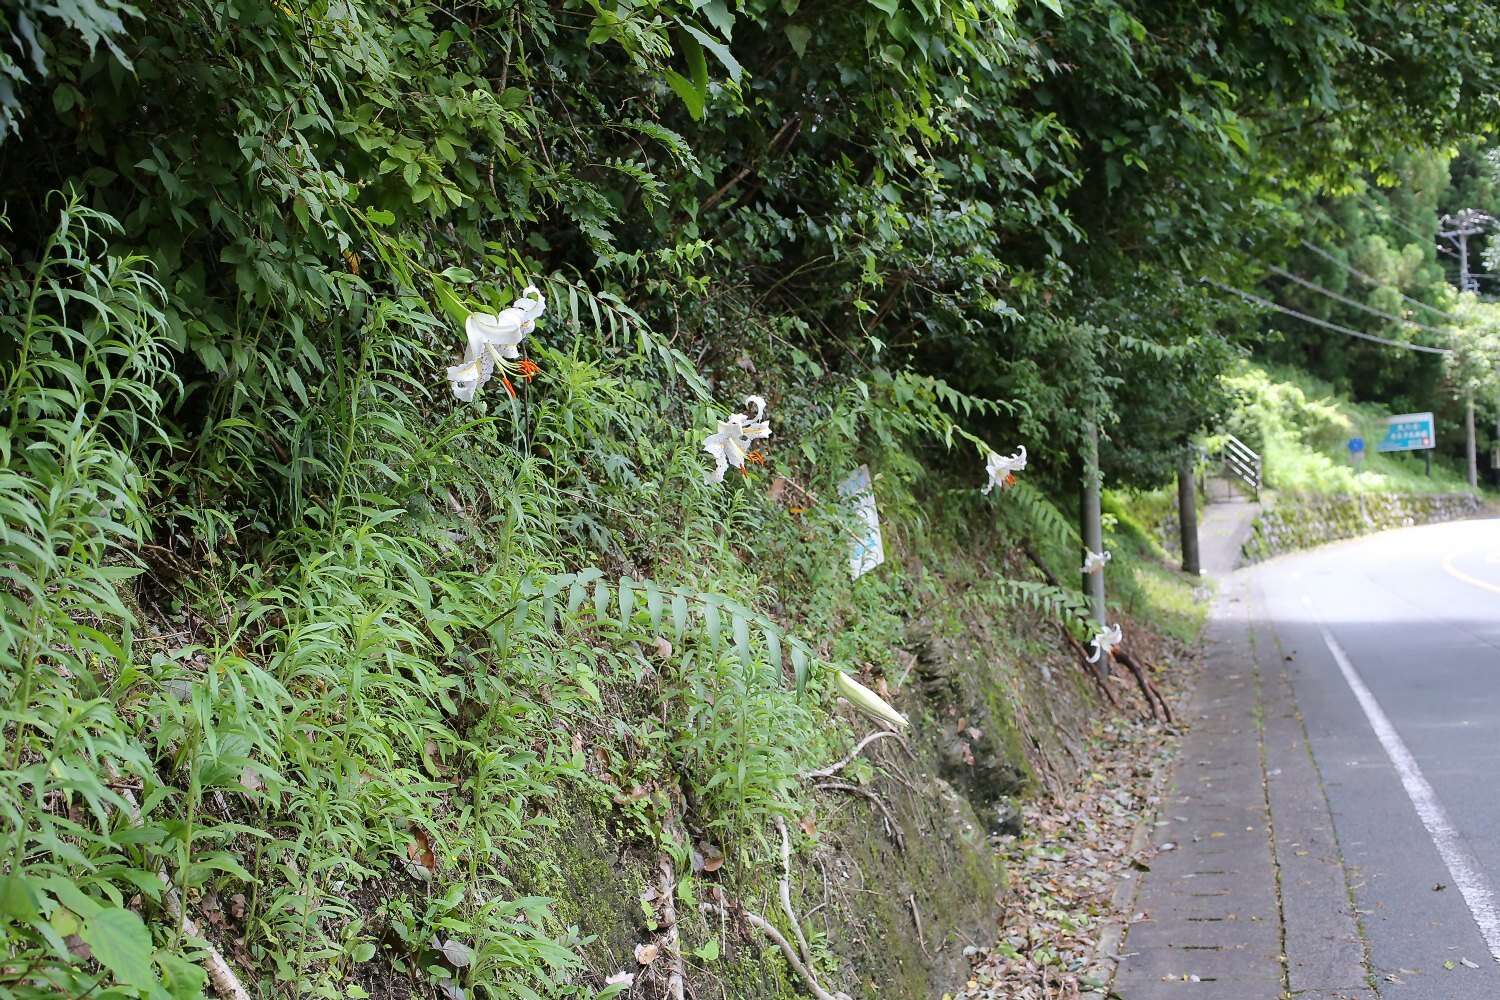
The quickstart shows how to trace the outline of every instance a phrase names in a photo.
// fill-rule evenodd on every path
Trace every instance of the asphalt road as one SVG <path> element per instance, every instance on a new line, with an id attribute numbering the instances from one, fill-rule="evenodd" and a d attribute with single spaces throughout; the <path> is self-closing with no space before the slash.
<path id="1" fill-rule="evenodd" d="M 1113 986 L 1125 1000 L 1390 1000 L 1500 1000 L 1500 592 L 1500 521 L 1468 521 L 1389 532 L 1282 558 L 1223 577 L 1205 639 L 1205 669 L 1181 715 L 1187 732 L 1152 828 L 1148 869 L 1139 880 Z M 1239 523 L 1245 512 L 1221 508 L 1221 521 Z"/>
<path id="2" fill-rule="evenodd" d="M 1250 571 L 1265 631 L 1273 633 L 1305 727 L 1306 741 L 1322 780 L 1374 982 L 1384 998 L 1500 997 L 1500 678 L 1500 520 L 1448 523 L 1389 532 L 1274 561 Z"/>

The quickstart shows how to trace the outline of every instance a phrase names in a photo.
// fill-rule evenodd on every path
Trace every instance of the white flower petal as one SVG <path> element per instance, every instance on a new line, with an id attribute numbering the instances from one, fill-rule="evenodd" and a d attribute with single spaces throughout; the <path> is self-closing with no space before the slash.
<path id="1" fill-rule="evenodd" d="M 1082 569 L 1083 574 L 1093 574 L 1102 571 L 1112 557 L 1112 552 L 1106 550 L 1101 553 L 1086 550 L 1086 557 Z"/>
<path id="2" fill-rule="evenodd" d="M 767 404 L 765 400 L 762 396 L 752 394 L 747 396 L 745 400 L 746 404 L 755 408 L 755 421 L 763 420 Z"/>
<path id="3" fill-rule="evenodd" d="M 1123 632 L 1120 625 L 1114 624 L 1100 630 L 1090 642 L 1094 649 L 1094 654 L 1088 658 L 1090 663 L 1098 662 L 1104 655 L 1106 650 L 1111 652 L 1123 642 Z"/>
<path id="4" fill-rule="evenodd" d="M 1026 467 L 1027 456 L 1025 446 L 1019 446 L 1015 455 L 1003 456 L 996 452 L 990 452 L 986 458 L 986 472 L 989 479 L 981 492 L 987 496 L 996 485 L 1004 488 L 1009 478 Z"/>
<path id="5" fill-rule="evenodd" d="M 470 338 L 478 338 L 488 342 L 499 342 L 518 335 L 521 321 L 524 317 L 506 314 L 511 311 L 505 310 L 499 314 L 479 313 L 471 313 L 466 319 L 466 331 Z"/>
<path id="6" fill-rule="evenodd" d="M 546 302 L 541 292 L 534 285 L 529 285 L 523 292 L 521 297 L 517 299 L 510 306 L 523 312 L 533 321 L 544 313 L 546 308 Z"/>

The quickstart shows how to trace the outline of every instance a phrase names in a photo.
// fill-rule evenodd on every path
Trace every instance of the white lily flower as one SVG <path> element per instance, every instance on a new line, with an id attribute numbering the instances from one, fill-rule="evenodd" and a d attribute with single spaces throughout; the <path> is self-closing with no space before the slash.
<path id="1" fill-rule="evenodd" d="M 996 485 L 1003 489 L 1014 481 L 1014 474 L 1026 468 L 1027 454 L 1024 446 L 1018 446 L 1017 452 L 1009 456 L 1003 456 L 996 452 L 990 452 L 986 461 L 987 483 L 981 490 L 987 496 Z"/>
<path id="2" fill-rule="evenodd" d="M 1097 664 L 1107 651 L 1112 652 L 1123 642 L 1123 633 L 1120 625 L 1114 624 L 1100 630 L 1091 641 L 1094 651 L 1088 662 Z"/>
<path id="3" fill-rule="evenodd" d="M 521 297 L 497 314 L 475 313 L 469 315 L 465 323 L 468 346 L 462 363 L 447 368 L 447 376 L 457 399 L 466 402 L 472 401 L 476 392 L 491 377 L 496 363 L 503 359 L 519 358 L 519 346 L 524 336 L 535 329 L 535 321 L 545 310 L 545 300 L 536 286 L 527 286 Z"/>
<path id="4" fill-rule="evenodd" d="M 772 435 L 768 420 L 763 420 L 767 404 L 762 397 L 751 395 L 745 401 L 755 409 L 755 417 L 740 413 L 733 414 L 725 421 L 719 422 L 716 432 L 704 439 L 703 450 L 715 458 L 715 471 L 706 475 L 705 481 L 710 484 L 721 483 L 729 466 L 743 469 L 747 458 L 752 453 L 754 441 L 768 438 Z"/>
<path id="5" fill-rule="evenodd" d="M 1102 572 L 1105 566 L 1112 559 L 1112 552 L 1106 550 L 1102 552 L 1094 552 L 1086 549 L 1086 558 L 1082 567 L 1082 573 L 1086 575 Z"/>
<path id="6" fill-rule="evenodd" d="M 840 671 L 835 673 L 835 680 L 840 692 L 857 710 L 876 721 L 883 722 L 897 730 L 909 727 L 909 722 L 905 716 L 898 712 L 876 693 L 847 674 Z"/>
<path id="7" fill-rule="evenodd" d="M 627 972 L 622 970 L 606 978 L 605 985 L 608 986 L 620 985 L 628 989 L 632 986 L 636 978 L 635 974 Z"/>

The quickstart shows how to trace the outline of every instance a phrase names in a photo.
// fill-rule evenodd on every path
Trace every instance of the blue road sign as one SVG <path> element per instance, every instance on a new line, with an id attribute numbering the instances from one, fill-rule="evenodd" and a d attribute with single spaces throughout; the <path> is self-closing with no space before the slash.
<path id="1" fill-rule="evenodd" d="M 1348 440 L 1347 445 L 1349 452 L 1354 454 L 1358 454 L 1365 451 L 1365 441 L 1363 437 L 1353 437 Z"/>
<path id="2" fill-rule="evenodd" d="M 1431 412 L 1395 415 L 1383 420 L 1383 434 L 1375 449 L 1380 452 L 1393 452 L 1431 449 L 1435 447 L 1435 429 L 1433 416 Z"/>

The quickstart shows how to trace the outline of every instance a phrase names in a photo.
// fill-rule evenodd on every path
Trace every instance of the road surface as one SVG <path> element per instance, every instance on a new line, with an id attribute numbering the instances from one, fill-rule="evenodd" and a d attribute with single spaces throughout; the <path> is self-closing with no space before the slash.
<path id="1" fill-rule="evenodd" d="M 1125 1000 L 1192 996 L 1252 1000 L 1281 997 L 1440 1000 L 1500 997 L 1500 521 L 1489 519 L 1403 529 L 1282 558 L 1233 574 L 1223 585 L 1210 628 L 1208 666 L 1188 715 L 1194 720 L 1153 840 L 1161 850 L 1141 882 L 1114 987 Z"/>

